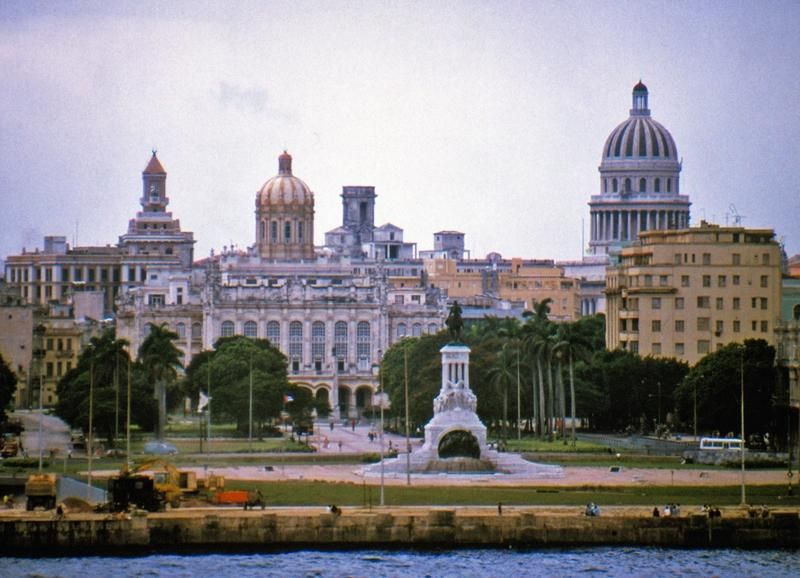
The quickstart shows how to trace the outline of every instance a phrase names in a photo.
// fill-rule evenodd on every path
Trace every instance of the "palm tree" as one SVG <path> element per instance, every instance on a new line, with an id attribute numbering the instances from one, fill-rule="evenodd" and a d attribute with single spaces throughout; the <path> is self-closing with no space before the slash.
<path id="1" fill-rule="evenodd" d="M 168 384 L 174 382 L 177 376 L 177 369 L 182 367 L 180 360 L 182 353 L 172 342 L 178 338 L 178 334 L 169 329 L 166 323 L 157 326 L 153 326 L 149 334 L 139 348 L 138 356 L 147 377 L 155 386 L 156 396 L 158 403 L 158 417 L 156 431 L 156 439 L 163 439 L 167 411 L 166 404 L 166 390 Z"/>
<path id="2" fill-rule="evenodd" d="M 497 355 L 494 363 L 488 372 L 490 381 L 498 393 L 502 394 L 503 398 L 503 437 L 507 440 L 508 408 L 508 394 L 509 384 L 513 382 L 516 369 L 516 365 L 515 350 L 506 343 Z"/>
<path id="3" fill-rule="evenodd" d="M 576 443 L 576 427 L 575 423 L 576 413 L 576 403 L 574 381 L 574 370 L 573 363 L 575 357 L 584 358 L 587 354 L 589 345 L 581 334 L 577 332 L 574 324 L 565 324 L 559 327 L 558 336 L 558 343 L 557 347 L 560 353 L 566 356 L 568 364 L 570 385 L 570 411 L 572 419 L 571 433 L 573 448 Z"/>

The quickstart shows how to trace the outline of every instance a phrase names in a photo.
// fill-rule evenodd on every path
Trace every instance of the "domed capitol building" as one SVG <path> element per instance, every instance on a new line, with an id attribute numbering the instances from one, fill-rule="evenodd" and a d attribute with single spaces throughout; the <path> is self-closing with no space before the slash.
<path id="1" fill-rule="evenodd" d="M 680 176 L 681 167 L 675 143 L 670 132 L 650 116 L 647 87 L 641 81 L 633 88 L 633 103 L 629 118 L 614 129 L 605 142 L 600 166 L 601 194 L 592 196 L 589 204 L 591 220 L 590 254 L 607 254 L 635 240 L 641 231 L 688 228 L 690 216 L 688 196 L 680 194 Z"/>

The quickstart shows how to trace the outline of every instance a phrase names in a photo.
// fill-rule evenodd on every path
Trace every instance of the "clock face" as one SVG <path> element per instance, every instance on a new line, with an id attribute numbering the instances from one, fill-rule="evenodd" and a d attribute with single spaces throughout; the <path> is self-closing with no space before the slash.
<path id="1" fill-rule="evenodd" d="M 150 193 L 153 194 L 158 194 L 158 187 L 157 183 L 151 183 L 150 186 Z"/>

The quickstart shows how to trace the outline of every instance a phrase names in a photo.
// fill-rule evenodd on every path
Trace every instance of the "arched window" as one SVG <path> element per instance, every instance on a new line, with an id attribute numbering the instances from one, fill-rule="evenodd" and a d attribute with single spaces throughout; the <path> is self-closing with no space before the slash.
<path id="1" fill-rule="evenodd" d="M 260 226 L 260 236 L 262 240 L 266 240 L 266 223 L 265 221 L 261 221 Z"/>
<path id="2" fill-rule="evenodd" d="M 347 357 L 348 355 L 348 327 L 346 322 L 342 321 L 337 321 L 334 326 L 334 354 L 337 359 L 338 371 L 344 371 Z"/>
<path id="3" fill-rule="evenodd" d="M 422 330 L 422 325 L 419 323 L 414 323 L 412 326 L 412 336 L 417 337 L 421 336 Z"/>
<path id="4" fill-rule="evenodd" d="M 193 340 L 202 338 L 202 325 L 199 323 L 193 323 L 191 327 L 191 336 Z"/>
<path id="5" fill-rule="evenodd" d="M 434 323 L 430 323 L 428 326 L 428 333 L 431 334 L 435 334 L 438 332 L 438 328 L 436 324 Z"/>
<path id="6" fill-rule="evenodd" d="M 221 326 L 221 337 L 232 337 L 234 334 L 234 323 L 231 321 L 224 321 Z"/>
<path id="7" fill-rule="evenodd" d="M 280 325 L 278 321 L 268 321 L 266 328 L 266 338 L 270 341 L 273 346 L 280 348 Z"/>
<path id="8" fill-rule="evenodd" d="M 244 333 L 245 337 L 252 338 L 257 338 L 257 323 L 254 321 L 247 321 L 244 325 Z"/>
<path id="9" fill-rule="evenodd" d="M 277 243 L 278 241 L 278 225 L 277 221 L 272 221 L 271 224 L 271 242 L 273 243 Z"/>
<path id="10" fill-rule="evenodd" d="M 639 182 L 639 192 L 646 192 L 646 180 L 645 178 L 641 178 Z"/>
<path id="11" fill-rule="evenodd" d="M 667 181 L 667 192 L 669 193 L 673 192 L 670 190 L 672 189 L 671 184 L 671 178 L 668 178 Z"/>
<path id="12" fill-rule="evenodd" d="M 613 178 L 612 181 L 612 191 L 615 193 L 619 192 L 618 191 L 618 183 L 617 178 Z"/>
<path id="13" fill-rule="evenodd" d="M 312 323 L 312 358 L 315 363 L 323 361 L 325 357 L 326 343 L 326 332 L 325 323 L 320 321 Z"/>
<path id="14" fill-rule="evenodd" d="M 654 191 L 657 193 L 661 192 L 660 191 L 660 178 L 656 178 L 654 182 Z"/>
<path id="15" fill-rule="evenodd" d="M 407 328 L 405 323 L 399 323 L 397 327 L 397 337 L 400 338 L 405 337 L 407 334 Z"/>
<path id="16" fill-rule="evenodd" d="M 368 369 L 371 351 L 371 334 L 369 322 L 362 321 L 357 324 L 357 356 L 359 365 L 359 369 Z"/>
<path id="17" fill-rule="evenodd" d="M 291 223 L 287 221 L 284 225 L 284 242 L 286 243 L 290 243 L 291 239 Z"/>
<path id="18" fill-rule="evenodd" d="M 632 190 L 632 183 L 630 178 L 626 178 L 625 181 L 625 191 L 623 192 L 630 193 Z"/>
<path id="19" fill-rule="evenodd" d="M 292 321 L 289 325 L 289 357 L 292 364 L 292 371 L 298 372 L 303 360 L 303 324 L 299 321 Z"/>
<path id="20" fill-rule="evenodd" d="M 603 180 L 603 192 L 606 193 L 608 192 L 608 180 L 609 179 L 605 178 Z"/>
<path id="21" fill-rule="evenodd" d="M 181 322 L 180 322 L 176 324 L 176 330 L 175 328 L 176 334 L 177 334 L 179 339 L 184 339 L 186 335 L 186 327 L 185 323 Z"/>

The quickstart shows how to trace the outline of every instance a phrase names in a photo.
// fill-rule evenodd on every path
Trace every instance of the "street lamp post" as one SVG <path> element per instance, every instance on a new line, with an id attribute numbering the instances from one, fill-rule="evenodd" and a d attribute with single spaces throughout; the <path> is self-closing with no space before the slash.
<path id="1" fill-rule="evenodd" d="M 410 435 L 409 412 L 409 402 L 408 379 L 407 354 L 407 348 L 404 347 L 404 375 L 405 419 L 406 449 L 407 485 L 411 485 L 410 470 L 410 462 L 411 448 Z"/>
<path id="2" fill-rule="evenodd" d="M 87 501 L 91 502 L 92 478 L 93 441 L 93 401 L 94 379 L 93 373 L 94 365 L 94 352 L 91 348 L 89 351 L 90 356 L 90 369 L 89 408 L 89 419 L 87 447 L 88 449 L 88 464 L 87 487 Z"/>
<path id="3" fill-rule="evenodd" d="M 380 506 L 384 506 L 385 502 L 384 495 L 384 414 L 384 395 L 382 383 L 382 375 L 380 363 L 373 364 L 373 373 L 377 374 L 379 381 L 378 395 L 376 396 L 380 407 L 379 420 L 380 418 L 379 431 L 380 459 Z M 382 357 L 382 353 L 379 349 L 378 354 L 378 360 L 380 361 Z"/>
<path id="4" fill-rule="evenodd" d="M 249 373 L 249 418 L 248 441 L 248 452 L 251 453 L 252 451 L 252 433 L 253 411 L 253 379 L 252 356 L 252 352 L 250 356 Z"/>
<path id="5" fill-rule="evenodd" d="M 127 370 L 127 395 L 126 430 L 126 455 L 129 466 L 132 465 L 131 450 L 131 390 L 130 356 L 128 353 Z"/>
<path id="6" fill-rule="evenodd" d="M 741 504 L 742 506 L 746 505 L 745 474 L 745 424 L 744 401 L 744 346 L 742 346 L 740 352 L 741 353 L 740 360 L 740 420 L 741 442 L 740 459 L 741 457 Z"/>
<path id="7" fill-rule="evenodd" d="M 694 384 L 693 409 L 693 435 L 696 442 L 697 439 L 697 383 L 695 379 Z"/>

